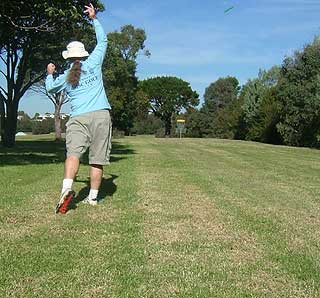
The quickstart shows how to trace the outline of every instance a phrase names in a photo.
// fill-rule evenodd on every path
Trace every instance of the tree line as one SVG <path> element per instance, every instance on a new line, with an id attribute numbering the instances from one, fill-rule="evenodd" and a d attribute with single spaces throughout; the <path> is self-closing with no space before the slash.
<path id="1" fill-rule="evenodd" d="M 57 132 L 55 125 L 55 119 L 50 117 L 43 119 L 39 119 L 40 114 L 39 113 L 35 113 L 35 115 L 31 118 L 28 114 L 23 111 L 18 111 L 17 128 L 17 132 L 31 133 L 34 135 L 54 133 L 58 133 Z M 66 124 L 69 119 L 68 115 L 67 117 L 60 118 L 59 121 L 61 126 L 61 130 L 59 132 L 61 138 L 61 133 L 65 133 L 66 128 Z"/>
<path id="2" fill-rule="evenodd" d="M 147 37 L 144 30 L 130 25 L 125 25 L 118 31 L 108 33 L 108 47 L 103 69 L 103 75 L 106 89 L 112 108 L 113 124 L 117 131 L 122 131 L 125 135 L 133 134 L 156 133 L 160 136 L 174 136 L 177 116 L 186 119 L 186 137 L 210 137 L 248 140 L 285 145 L 319 147 L 320 143 L 320 101 L 319 97 L 320 55 L 320 42 L 318 38 L 283 61 L 282 65 L 273 67 L 268 70 L 261 70 L 256 78 L 249 79 L 242 87 L 236 77 L 221 78 L 209 85 L 205 91 L 203 104 L 199 107 L 199 96 L 191 87 L 189 83 L 180 78 L 169 76 L 156 77 L 139 81 L 136 73 L 138 54 L 148 57 L 152 54 L 145 47 Z M 61 52 L 70 40 L 80 40 L 84 42 L 89 51 L 93 49 L 95 42 L 91 24 L 83 13 L 84 0 L 46 1 L 31 1 L 5 0 L 0 3 L 0 54 L 1 62 L 0 73 L 3 77 L 0 87 L 1 142 L 5 146 L 9 147 L 14 145 L 18 122 L 17 120 L 19 101 L 28 89 L 33 88 L 38 92 L 43 92 L 43 82 L 46 64 L 52 60 L 58 67 L 58 74 L 68 66 L 61 56 Z M 55 131 L 62 131 L 59 115 L 62 106 L 66 101 L 65 94 L 56 94 L 51 100 L 55 108 Z M 92 2 L 101 12 L 104 8 L 103 4 L 98 0 Z"/>
<path id="3" fill-rule="evenodd" d="M 200 109 L 190 109 L 185 115 L 187 122 L 187 135 L 194 137 L 210 137 L 246 140 L 295 146 L 320 147 L 320 40 L 317 36 L 312 43 L 306 45 L 302 50 L 298 50 L 291 56 L 285 58 L 280 66 L 274 66 L 268 70 L 261 70 L 256 78 L 248 80 L 241 88 L 237 79 L 233 77 L 221 78 L 211 84 L 206 89 L 204 96 L 204 103 Z"/>

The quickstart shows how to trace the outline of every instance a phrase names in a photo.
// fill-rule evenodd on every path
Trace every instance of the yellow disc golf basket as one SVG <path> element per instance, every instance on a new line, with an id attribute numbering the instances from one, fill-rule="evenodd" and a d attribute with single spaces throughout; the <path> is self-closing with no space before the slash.
<path id="1" fill-rule="evenodd" d="M 180 140 L 182 138 L 182 134 L 185 133 L 185 121 L 186 123 L 185 119 L 177 119 L 177 133 L 179 133 Z"/>

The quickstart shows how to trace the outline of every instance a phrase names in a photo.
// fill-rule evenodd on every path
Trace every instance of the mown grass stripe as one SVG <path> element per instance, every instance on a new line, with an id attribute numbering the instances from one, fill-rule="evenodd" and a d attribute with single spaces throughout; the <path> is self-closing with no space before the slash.
<path id="1" fill-rule="evenodd" d="M 202 194 L 200 190 L 187 183 L 180 174 L 181 167 L 173 167 L 174 162 L 164 154 L 165 149 L 157 144 L 149 143 L 137 144 L 141 152 L 140 173 L 142 203 L 148 205 L 142 208 L 145 212 L 145 236 L 148 243 L 149 265 L 152 271 L 149 283 L 154 285 L 153 290 L 161 287 L 161 291 L 157 291 L 157 297 L 221 297 L 225 295 L 235 297 L 250 297 L 250 291 L 236 284 L 233 278 L 237 278 L 236 272 L 237 265 L 229 258 L 237 256 L 230 249 L 241 253 L 241 248 L 236 245 L 236 238 L 240 239 L 244 236 L 234 235 L 233 231 L 226 229 L 227 224 L 209 200 Z M 243 258 L 249 258 L 243 252 Z M 161 167 L 165 164 L 166 170 Z M 230 254 L 224 254 L 225 250 Z M 193 200 L 194 195 L 197 199 Z M 146 164 L 148 169 L 146 173 Z"/>
<path id="2" fill-rule="evenodd" d="M 23 192 L 23 185 L 15 185 L 12 189 L 8 187 L 5 193 L 8 198 L 7 202 L 2 202 L 2 206 L 7 206 L 1 210 L 5 223 L 1 228 L 7 235 L 0 244 L 0 261 L 1 265 L 0 276 L 0 297 L 31 297 L 138 297 L 140 285 L 143 281 L 144 249 L 140 229 L 141 216 L 135 206 L 137 202 L 134 154 L 126 142 L 120 143 L 113 157 L 115 161 L 106 171 L 106 179 L 112 174 L 117 177 L 114 181 L 114 185 L 108 185 L 115 189 L 112 198 L 108 195 L 103 204 L 95 208 L 79 204 L 76 210 L 68 212 L 65 216 L 53 214 L 54 206 L 60 191 L 63 168 L 62 164 L 55 166 L 40 175 L 31 175 L 34 168 L 43 169 L 47 165 L 24 165 L 24 172 L 22 176 L 21 167 L 5 166 L 5 169 L 13 170 L 9 177 L 21 177 L 27 182 L 28 188 Z M 88 167 L 82 164 L 79 174 L 79 182 L 75 182 L 74 186 L 77 192 L 83 191 L 86 186 Z M 18 193 L 23 193 L 23 197 L 13 197 L 14 190 Z M 41 147 L 40 140 L 37 145 Z M 121 187 L 116 187 L 119 182 Z"/>
<path id="3" fill-rule="evenodd" d="M 305 288 L 307 294 L 316 297 L 319 293 L 319 285 L 315 282 L 320 279 L 319 255 L 317 251 L 303 250 L 296 251 L 290 248 L 289 244 L 285 241 L 287 233 L 291 233 L 296 231 L 290 223 L 286 221 L 286 229 L 278 222 L 268 216 L 268 214 L 254 214 L 250 208 L 252 202 L 256 205 L 253 200 L 255 196 L 258 197 L 257 193 L 251 195 L 251 201 L 247 201 L 242 206 L 235 204 L 235 200 L 243 191 L 235 186 L 232 179 L 225 179 L 221 181 L 216 180 L 213 176 L 202 173 L 197 174 L 198 168 L 198 162 L 194 161 L 191 165 L 188 153 L 180 155 L 177 161 L 177 156 L 171 149 L 165 150 L 168 159 L 172 159 L 175 166 L 186 169 L 181 174 L 188 178 L 188 183 L 195 183 L 214 200 L 214 202 L 230 216 L 234 222 L 237 228 L 254 233 L 259 241 L 264 247 L 269 256 L 269 260 L 274 262 L 279 265 L 281 264 L 283 271 L 290 275 L 295 279 L 297 285 Z M 204 169 L 210 170 L 212 159 Z M 261 186 L 263 189 L 264 183 L 269 183 L 272 181 L 261 181 Z M 225 174 L 231 171 L 232 167 L 228 169 L 224 169 Z M 264 198 L 268 200 L 269 196 L 264 194 Z M 285 198 L 290 201 L 292 197 Z M 259 175 L 259 170 L 254 172 Z M 188 170 L 193 167 L 192 171 Z M 303 234 L 299 236 L 303 237 Z"/>
<path id="4" fill-rule="evenodd" d="M 319 202 L 320 162 L 318 151 L 301 148 L 291 148 L 252 143 L 222 140 L 170 139 L 158 139 L 147 137 L 133 137 L 114 141 L 113 164 L 106 171 L 106 184 L 102 192 L 106 197 L 105 202 L 96 209 L 80 205 L 65 216 L 57 216 L 52 213 L 59 192 L 63 167 L 63 153 L 59 148 L 57 156 L 47 139 L 21 143 L 20 152 L 10 151 L 12 160 L 7 162 L 0 150 L 3 197 L 0 207 L 0 265 L 0 296 L 27 297 L 242 297 L 318 297 L 320 229 Z M 74 189 L 84 197 L 86 193 L 88 166 L 82 166 Z M 21 198 L 14 196 L 15 192 L 23 194 Z M 34 163 L 41 154 L 42 162 Z M 12 182 L 21 176 L 23 181 Z M 55 162 L 51 162 L 52 157 L 59 159 Z M 43 169 L 41 176 L 37 169 Z"/>

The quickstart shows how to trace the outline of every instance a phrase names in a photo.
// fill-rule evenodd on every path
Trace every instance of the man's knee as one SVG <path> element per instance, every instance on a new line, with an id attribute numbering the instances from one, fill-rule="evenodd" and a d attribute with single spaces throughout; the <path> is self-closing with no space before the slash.
<path id="1" fill-rule="evenodd" d="M 95 169 L 103 170 L 103 165 L 93 164 L 90 165 L 90 166 Z"/>

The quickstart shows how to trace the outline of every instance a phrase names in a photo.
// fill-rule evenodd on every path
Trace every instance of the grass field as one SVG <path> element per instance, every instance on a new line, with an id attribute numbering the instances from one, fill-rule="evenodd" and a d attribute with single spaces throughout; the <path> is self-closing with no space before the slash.
<path id="1" fill-rule="evenodd" d="M 320 297 L 320 153 L 316 150 L 275 146 L 246 142 L 206 139 L 157 139 L 150 137 L 135 137 L 114 140 L 111 166 L 107 168 L 100 195 L 105 200 L 95 208 L 78 203 L 88 192 L 88 165 L 82 165 L 74 188 L 79 194 L 73 207 L 66 215 L 55 215 L 54 209 L 60 191 L 64 157 L 64 144 L 51 142 L 47 137 L 35 139 L 27 137 L 19 139 L 17 148 L 6 151 L 0 148 L 0 297 L 202 297 Z"/>

